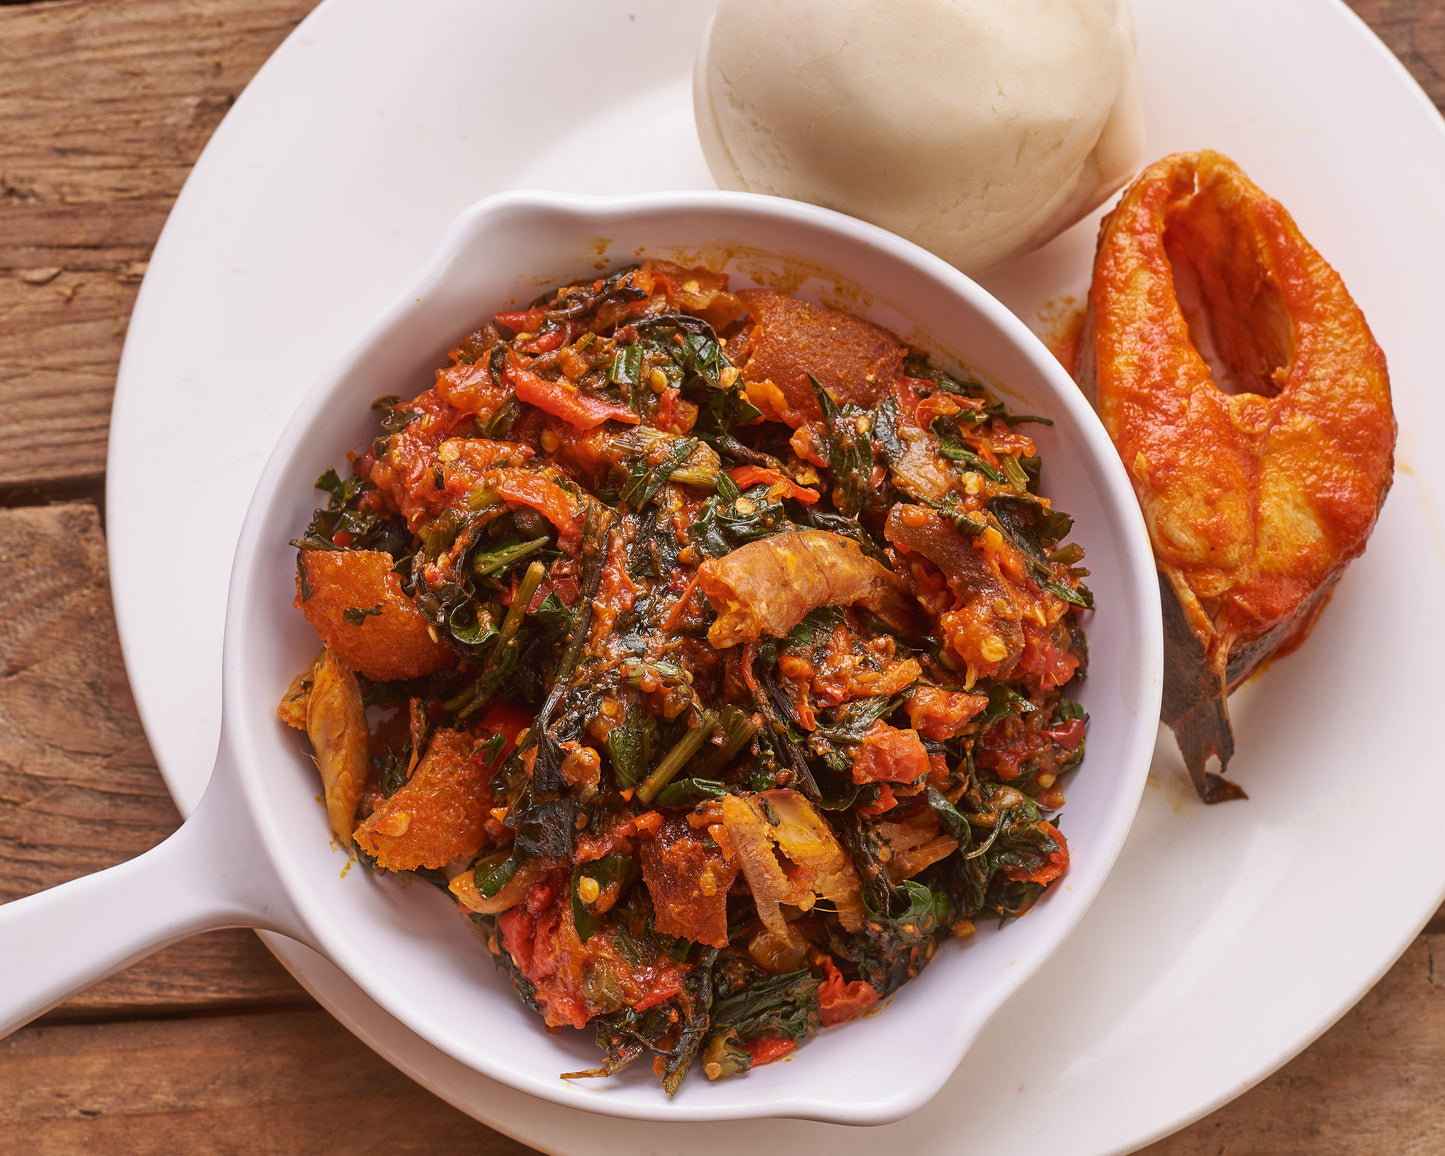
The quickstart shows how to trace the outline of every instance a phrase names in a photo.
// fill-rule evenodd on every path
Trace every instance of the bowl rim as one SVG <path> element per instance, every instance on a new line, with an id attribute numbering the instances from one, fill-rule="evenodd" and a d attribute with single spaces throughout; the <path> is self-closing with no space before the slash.
<path id="1" fill-rule="evenodd" d="M 251 605 L 264 596 L 263 545 L 275 526 L 271 514 L 285 466 L 310 443 L 311 433 L 356 366 L 411 325 L 445 285 L 458 253 L 489 232 L 532 217 L 552 215 L 594 225 L 640 216 L 709 214 L 737 222 L 741 230 L 760 220 L 859 244 L 933 282 L 994 329 L 1026 357 L 1082 437 L 1084 455 L 1097 472 L 1103 501 L 1135 584 L 1131 621 L 1140 631 L 1133 692 L 1139 704 L 1124 741 L 1130 758 L 1104 840 L 1092 843 L 1092 860 L 1083 872 L 1091 886 L 1043 936 L 1043 945 L 1021 962 L 1010 985 L 938 1066 L 938 1080 L 930 1086 L 901 1087 L 890 1093 L 836 1100 L 817 1096 L 714 1095 L 707 1099 L 669 1100 L 659 1087 L 653 1103 L 589 1093 L 561 1080 L 534 1077 L 490 1056 L 458 1056 L 463 1062 L 508 1085 L 566 1106 L 633 1118 L 675 1122 L 783 1116 L 868 1124 L 893 1121 L 919 1108 L 943 1085 L 985 1024 L 1062 943 L 1083 918 L 1121 850 L 1144 789 L 1155 740 L 1164 661 L 1158 588 L 1146 530 L 1127 477 L 1100 422 L 1059 364 L 1024 323 L 968 277 L 920 247 L 872 225 L 824 208 L 758 194 L 723 190 L 602 196 L 513 191 L 484 199 L 463 210 L 444 231 L 416 273 L 338 355 L 305 394 L 264 467 L 238 538 L 224 634 L 222 748 L 230 751 L 269 856 L 283 885 L 323 952 L 390 1013 L 437 1046 L 457 1056 L 454 1042 L 418 1023 L 401 984 L 378 985 L 356 946 L 337 932 L 310 885 L 283 870 L 290 857 L 278 826 L 267 822 L 264 760 L 251 729 L 243 724 Z"/>

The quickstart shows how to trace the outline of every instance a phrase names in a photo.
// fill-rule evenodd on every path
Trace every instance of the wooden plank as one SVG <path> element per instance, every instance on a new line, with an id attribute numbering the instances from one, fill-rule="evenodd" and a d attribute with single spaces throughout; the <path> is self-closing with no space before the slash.
<path id="1" fill-rule="evenodd" d="M 24 7 L 0 7 L 0 116 L 7 127 L 0 155 L 0 486 L 73 494 L 100 481 L 105 423 L 123 328 L 153 240 L 190 163 L 245 80 L 312 0 L 96 3 L 92 0 L 49 0 Z M 104 1145 L 109 1152 L 364 1150 L 522 1152 L 401 1078 L 319 1011 L 36 1027 L 0 1044 L 0 1130 L 6 1150 L 47 1153 Z M 30 511 L 0 516 L 0 562 L 9 581 L 0 601 L 0 899 L 119 861 L 163 838 L 178 820 L 145 748 L 120 670 L 97 547 L 100 526 L 92 508 L 76 513 Z M 1383 983 L 1315 1046 L 1253 1092 L 1152 1150 L 1150 1156 L 1232 1153 L 1432 1153 L 1445 1150 L 1437 1088 L 1445 1026 L 1445 913 L 1444 909 Z M 193 940 L 139 965 L 62 1010 L 60 1015 L 111 1016 L 303 1000 L 303 996 L 248 932 L 226 932 Z M 1424 0 L 1352 0 L 1440 105 L 1445 102 L 1445 9 Z M 45 540 L 55 562 L 50 573 L 14 562 Z M 76 640 L 107 632 L 103 662 Z M 84 718 L 93 731 L 76 735 L 64 718 Z M 85 579 L 57 574 L 79 558 Z"/>
<path id="2" fill-rule="evenodd" d="M 37 891 L 134 857 L 162 840 L 181 821 L 149 752 L 125 677 L 106 579 L 104 543 L 95 506 L 83 502 L 0 512 L 0 658 L 0 901 Z M 249 931 L 227 931 L 188 940 L 113 978 L 65 1005 L 61 1014 L 89 1016 L 145 1007 L 150 1012 L 263 1003 L 309 1004 L 309 998 Z"/>
<path id="3" fill-rule="evenodd" d="M 0 898 L 28 893 L 137 855 L 165 837 L 176 825 L 177 815 L 154 766 L 125 679 L 106 581 L 105 548 L 95 507 L 81 502 L 54 506 L 0 510 L 0 563 L 7 578 L 0 591 L 0 788 Z"/>
<path id="4" fill-rule="evenodd" d="M 532 1150 L 491 1130 L 432 1096 L 371 1052 L 321 1011 L 23 1029 L 0 1044 L 0 1148 L 29 1156 L 59 1156 L 84 1150 L 115 1154 L 186 1153 L 288 1154 L 332 1152 L 491 1156 L 524 1156 Z"/>
<path id="5" fill-rule="evenodd" d="M 124 4 L 53 0 L 47 3 L 0 7 L 0 124 L 5 125 L 0 167 L 0 487 L 99 479 L 103 472 L 111 396 L 126 324 L 155 239 L 190 168 L 221 118 L 258 67 L 313 5 L 315 0 L 258 0 L 244 5 L 224 0 L 129 0 Z"/>
<path id="6" fill-rule="evenodd" d="M 411 1083 L 319 1011 L 26 1028 L 0 1044 L 0 1131 L 17 1151 L 40 1154 L 88 1148 L 116 1153 L 164 1151 L 259 1152 L 361 1151 L 508 1154 L 529 1151 L 485 1129 Z M 1445 1069 L 1445 985 L 1431 982 L 1431 945 L 1421 939 L 1363 1002 L 1314 1047 L 1255 1089 L 1192 1128 L 1146 1149 L 1145 1156 L 1215 1156 L 1266 1152 L 1273 1156 L 1424 1156 L 1445 1151 L 1445 1119 L 1440 1112 L 1438 1073 Z"/>

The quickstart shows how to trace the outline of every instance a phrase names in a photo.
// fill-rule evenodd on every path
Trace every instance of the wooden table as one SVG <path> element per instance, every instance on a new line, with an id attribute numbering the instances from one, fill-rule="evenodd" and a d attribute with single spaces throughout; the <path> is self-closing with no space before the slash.
<path id="1" fill-rule="evenodd" d="M 160 842 L 180 821 L 138 723 L 121 660 L 107 584 L 104 530 L 105 450 L 111 393 L 126 323 L 154 241 L 197 153 L 256 69 L 313 5 L 313 0 L 41 0 L 0 2 L 0 576 L 0 900 L 21 896 L 129 858 Z M 21 1153 L 264 1152 L 521 1153 L 532 1151 L 447 1106 L 381 1061 L 314 1004 L 249 931 L 208 934 L 166 950 L 81 995 L 0 1043 L 0 1151 Z M 1263 1084 L 1206 1119 L 1147 1150 L 1153 1156 L 1445 1153 L 1445 913 L 1443 908 L 1382 982 L 1310 1049 Z M 1440 106 L 1445 108 L 1445 6 L 1433 0 L 1352 0 Z"/>

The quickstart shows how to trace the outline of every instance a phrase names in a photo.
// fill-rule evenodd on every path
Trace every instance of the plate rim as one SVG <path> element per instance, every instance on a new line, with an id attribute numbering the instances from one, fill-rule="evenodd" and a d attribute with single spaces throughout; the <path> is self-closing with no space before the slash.
<path id="1" fill-rule="evenodd" d="M 1390 956 L 1381 962 L 1370 978 L 1356 991 L 1349 995 L 1328 1020 L 1319 1024 L 1314 1035 L 1298 1042 L 1293 1049 L 1280 1054 L 1273 1065 L 1242 1078 L 1237 1086 L 1200 1107 L 1196 1113 L 1178 1120 L 1151 1136 L 1125 1140 L 1126 1148 L 1114 1148 L 1109 1151 L 1122 1151 L 1165 1135 L 1203 1116 L 1267 1076 L 1323 1034 L 1367 991 L 1372 987 L 1409 945 L 1445 897 L 1445 880 L 1442 884 L 1432 905 L 1421 916 L 1417 925 L 1396 944 L 1392 944 Z M 1333 0 L 1333 3 L 1320 11 L 1325 12 L 1332 8 L 1347 15 L 1356 32 L 1364 32 L 1366 41 L 1387 59 L 1398 79 L 1403 79 L 1415 99 L 1424 102 L 1423 106 L 1441 129 L 1438 111 L 1400 61 L 1394 57 L 1362 19 L 1341 0 Z M 304 33 L 311 34 L 313 24 L 323 15 L 329 19 L 342 8 L 357 9 L 363 6 L 360 0 L 325 0 L 288 38 L 287 45 L 297 40 Z M 121 603 L 121 595 L 115 595 L 117 621 L 122 631 L 122 648 L 128 671 L 132 666 L 130 656 L 137 643 L 135 631 L 128 629 Z M 173 780 L 171 772 L 162 766 L 162 772 L 168 787 L 184 810 L 188 810 L 186 799 L 187 791 Z M 278 61 L 282 56 L 278 51 L 257 75 L 257 81 L 282 66 Z M 211 156 L 211 145 L 210 143 L 195 167 L 198 171 L 203 164 L 216 163 Z M 144 285 L 131 320 L 141 315 L 142 305 L 146 298 L 146 289 Z M 119 591 L 115 562 L 116 554 L 112 550 L 112 591 Z M 122 371 L 117 383 L 117 399 L 119 399 L 125 378 L 125 364 L 123 359 Z M 475 1105 L 451 1101 L 463 1110 L 477 1116 Z M 111 456 L 115 449 L 114 438 L 107 459 L 109 477 Z M 149 737 L 150 723 L 142 710 L 142 719 Z M 236 109 L 242 109 L 246 94 L 237 103 Z M 486 1120 L 494 1127 L 503 1127 L 491 1119 Z M 1445 130 L 1436 135 L 1445 142 Z M 176 204 L 179 208 L 185 195 L 184 191 Z M 162 256 L 162 245 L 158 244 L 156 254 Z M 422 1080 L 427 1086 L 432 1086 L 432 1080 Z M 107 507 L 113 499 L 108 492 Z M 247 93 L 256 86 L 254 80 Z M 116 427 L 113 422 L 111 429 L 113 435 Z M 158 262 L 153 257 L 152 268 Z M 237 114 L 234 109 L 228 118 Z M 127 352 L 131 348 L 128 337 Z M 191 183 L 188 177 L 187 186 Z"/>

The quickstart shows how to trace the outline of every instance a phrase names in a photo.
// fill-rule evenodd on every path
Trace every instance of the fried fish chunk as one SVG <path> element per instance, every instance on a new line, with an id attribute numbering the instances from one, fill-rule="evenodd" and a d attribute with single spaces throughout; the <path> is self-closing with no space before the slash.
<path id="1" fill-rule="evenodd" d="M 409 871 L 422 867 L 438 869 L 455 860 L 474 856 L 487 840 L 485 825 L 492 802 L 488 781 L 492 769 L 483 745 L 483 735 L 439 728 L 411 777 L 353 830 L 356 844 L 386 870 Z"/>
<path id="2" fill-rule="evenodd" d="M 868 408 L 891 395 L 903 379 L 904 347 L 890 331 L 861 318 L 763 288 L 739 293 L 755 322 L 733 353 L 740 362 L 749 397 L 764 413 L 795 428 L 807 421 L 822 418 L 813 384 L 814 380 L 842 405 L 853 404 Z"/>
<path id="3" fill-rule="evenodd" d="M 417 677 L 437 671 L 455 658 L 451 649 L 437 638 L 395 574 L 391 554 L 372 550 L 330 551 L 308 550 L 301 552 L 295 603 L 332 652 L 365 677 L 385 681 Z"/>
<path id="4" fill-rule="evenodd" d="M 657 930 L 668 935 L 679 936 L 722 949 L 728 945 L 727 906 L 728 892 L 741 867 L 739 861 L 729 861 L 715 840 L 695 833 L 684 818 L 674 816 L 639 841 L 642 876 L 653 902 Z"/>
<path id="5" fill-rule="evenodd" d="M 785 637 L 810 611 L 821 606 L 862 604 L 898 629 L 912 629 L 914 614 L 899 577 L 862 551 L 856 542 L 835 533 L 811 529 L 784 532 L 746 544 L 720 558 L 704 561 L 699 568 L 700 588 L 719 615 L 707 633 L 709 642 L 720 650 L 767 635 Z"/>
<path id="6" fill-rule="evenodd" d="M 826 821 L 805 797 L 791 789 L 775 789 L 748 796 L 729 794 L 721 800 L 722 823 L 737 853 L 761 923 L 780 939 L 787 940 L 790 935 L 780 906 L 787 903 L 809 911 L 819 897 L 833 904 L 842 927 L 853 932 L 861 927 L 866 915 L 857 871 Z M 785 867 L 776 856 L 780 850 L 790 867 Z"/>
<path id="7" fill-rule="evenodd" d="M 334 835 L 342 847 L 350 848 L 352 839 L 352 827 L 369 769 L 368 744 L 369 735 L 361 693 L 354 672 L 327 647 L 317 660 L 310 674 L 311 686 L 305 702 L 304 727 L 312 743 L 323 785 L 328 819 Z"/>
<path id="8" fill-rule="evenodd" d="M 1283 205 L 1266 195 L 1227 157 L 1207 151 L 1169 156 L 1146 168 L 1102 224 L 1075 377 L 1094 403 L 1132 481 L 1150 533 L 1165 602 L 1166 660 L 1163 719 L 1173 730 L 1196 788 L 1206 803 L 1244 796 L 1240 786 L 1221 777 L 1235 748 L 1225 696 L 1270 657 L 1303 640 L 1346 564 L 1363 551 L 1392 479 L 1396 429 L 1385 357 L 1338 273 L 1310 246 Z M 1205 769 L 1211 755 L 1219 758 L 1220 775 Z"/>

